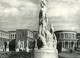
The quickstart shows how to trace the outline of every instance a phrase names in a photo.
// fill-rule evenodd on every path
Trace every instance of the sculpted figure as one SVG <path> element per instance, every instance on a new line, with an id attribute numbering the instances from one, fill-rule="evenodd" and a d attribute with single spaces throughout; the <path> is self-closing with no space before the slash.
<path id="1" fill-rule="evenodd" d="M 54 40 L 54 47 L 56 50 L 57 46 L 57 39 L 55 35 L 55 33 L 53 38 Z"/>
<path id="2" fill-rule="evenodd" d="M 47 30 L 48 21 L 47 14 L 47 10 L 46 3 L 47 5 L 47 0 L 42 0 L 40 6 L 41 4 L 41 9 L 39 15 L 39 35 L 38 35 L 40 40 L 42 41 L 43 45 L 44 48 L 48 47 L 53 48 L 53 46 L 56 47 L 56 39 L 54 38 L 55 36 L 54 31 L 53 24 L 50 24 L 50 30 Z"/>
<path id="3" fill-rule="evenodd" d="M 38 34 L 37 45 L 38 49 L 35 49 L 34 52 L 34 58 L 58 58 L 58 54 L 57 49 L 54 48 L 56 48 L 56 44 L 57 42 L 55 36 L 54 31 L 53 24 L 50 24 L 50 30 L 48 30 L 47 26 L 48 28 L 48 23 L 47 10 L 47 0 L 42 0 L 40 4 L 41 8 L 40 12 L 39 13 L 39 27 Z M 56 42 L 55 42 L 55 41 L 56 41 Z"/>
<path id="4" fill-rule="evenodd" d="M 47 1 L 46 0 L 42 0 L 40 6 L 41 4 L 41 9 L 39 13 L 39 37 L 43 43 L 43 46 L 46 46 L 46 41 L 45 34 L 44 30 L 46 30 L 48 21 L 46 14 L 47 12 L 47 6 L 46 8 Z"/>
<path id="5" fill-rule="evenodd" d="M 50 31 L 46 30 L 48 31 L 45 31 L 46 35 L 46 38 L 48 47 L 49 47 L 53 48 L 54 42 L 53 36 L 54 32 L 53 24 L 50 24 Z"/>
<path id="6" fill-rule="evenodd" d="M 41 9 L 39 13 L 39 34 L 42 34 L 44 35 L 44 31 L 43 33 L 41 33 L 42 31 L 43 29 L 43 32 L 46 27 L 47 29 L 48 18 L 46 16 L 47 10 L 47 6 L 46 8 L 47 1 L 46 0 L 42 0 L 40 6 L 41 4 Z"/>
<path id="7" fill-rule="evenodd" d="M 56 35 L 54 33 L 53 23 L 52 25 L 51 23 L 50 27 L 50 31 L 53 37 L 53 46 L 56 50 L 57 46 L 57 42 Z"/>
<path id="8" fill-rule="evenodd" d="M 43 20 L 47 18 L 46 16 L 47 10 L 47 6 L 46 8 L 47 1 L 46 0 L 42 0 L 40 5 L 41 7 L 40 14 L 39 12 L 39 17 L 42 21 Z"/>
<path id="9" fill-rule="evenodd" d="M 46 28 L 44 31 L 45 36 L 44 36 L 41 34 L 39 34 L 39 36 L 43 43 L 43 47 L 48 48 L 46 47 L 50 48 L 54 48 L 52 47 L 56 48 L 56 46 L 57 42 L 56 37 L 54 33 L 53 23 L 52 25 L 51 23 L 50 27 L 50 31 L 49 32 Z M 43 32 L 43 31 L 42 30 L 42 32 Z"/>

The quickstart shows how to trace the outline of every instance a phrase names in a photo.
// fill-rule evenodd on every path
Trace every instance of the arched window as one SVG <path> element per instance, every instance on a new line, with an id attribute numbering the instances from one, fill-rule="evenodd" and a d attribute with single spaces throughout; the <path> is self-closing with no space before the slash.
<path id="1" fill-rule="evenodd" d="M 15 33 L 15 37 L 16 39 L 16 35 Z"/>
<path id="2" fill-rule="evenodd" d="M 13 35 L 13 40 L 14 38 L 14 33 Z"/>
<path id="3" fill-rule="evenodd" d="M 59 34 L 56 34 L 57 39 L 59 39 Z"/>
<path id="4" fill-rule="evenodd" d="M 12 33 L 11 35 L 11 40 L 12 38 Z"/>

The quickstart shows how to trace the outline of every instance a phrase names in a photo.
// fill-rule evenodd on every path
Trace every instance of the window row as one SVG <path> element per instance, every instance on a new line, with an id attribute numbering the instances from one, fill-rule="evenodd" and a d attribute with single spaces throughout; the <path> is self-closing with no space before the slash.
<path id="1" fill-rule="evenodd" d="M 1 33 L 0 32 L 0 37 L 3 38 L 9 38 L 9 34 Z"/>
<path id="2" fill-rule="evenodd" d="M 76 34 L 70 33 L 59 33 L 61 34 L 56 34 L 57 38 L 62 39 L 76 39 Z"/>
<path id="3" fill-rule="evenodd" d="M 10 39 L 15 39 L 16 38 L 16 34 L 10 34 Z"/>

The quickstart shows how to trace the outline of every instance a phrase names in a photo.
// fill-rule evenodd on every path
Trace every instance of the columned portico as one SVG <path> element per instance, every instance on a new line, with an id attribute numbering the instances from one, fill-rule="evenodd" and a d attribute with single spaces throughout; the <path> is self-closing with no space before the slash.
<path id="1" fill-rule="evenodd" d="M 76 31 L 64 30 L 60 30 L 62 31 L 56 31 L 55 33 L 57 38 L 59 42 L 57 43 L 61 42 L 62 44 L 62 48 L 69 49 L 67 50 L 74 48 L 76 45 L 77 47 L 78 42 L 77 44 Z"/>
<path id="2" fill-rule="evenodd" d="M 76 45 L 77 47 L 77 41 L 61 41 L 62 43 L 62 48 L 69 49 L 71 49 L 75 47 Z M 58 42 L 59 44 L 59 41 Z"/>

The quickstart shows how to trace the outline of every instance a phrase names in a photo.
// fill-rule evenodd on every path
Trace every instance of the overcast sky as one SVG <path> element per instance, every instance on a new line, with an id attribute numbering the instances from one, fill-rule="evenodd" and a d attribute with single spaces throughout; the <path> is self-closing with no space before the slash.
<path id="1" fill-rule="evenodd" d="M 26 29 L 37 30 L 38 28 L 38 19 L 39 21 L 38 17 L 40 8 L 39 2 L 40 4 L 40 0 L 0 0 L 0 30 L 10 31 L 11 30 L 22 29 Z M 80 32 L 80 0 L 48 0 L 48 6 L 47 4 L 48 10 L 48 17 L 49 23 L 53 23 L 54 25 L 55 31 L 58 30 L 73 30 L 79 32 Z"/>

